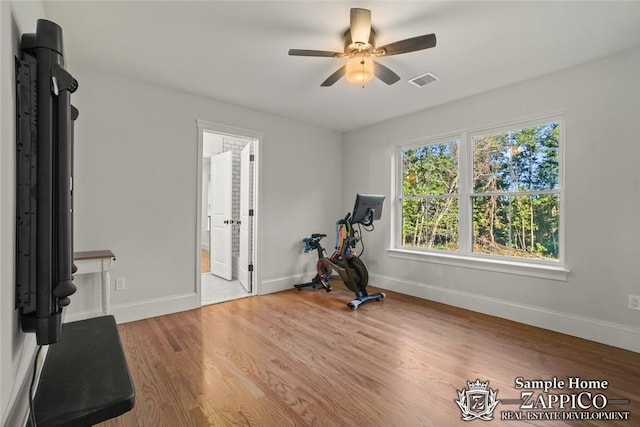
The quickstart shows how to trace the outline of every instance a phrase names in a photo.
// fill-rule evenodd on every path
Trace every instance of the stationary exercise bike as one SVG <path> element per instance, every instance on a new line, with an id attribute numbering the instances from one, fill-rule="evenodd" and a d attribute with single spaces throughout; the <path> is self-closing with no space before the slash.
<path id="1" fill-rule="evenodd" d="M 321 246 L 320 240 L 326 236 L 326 234 L 313 233 L 310 237 L 306 237 L 302 240 L 305 244 L 304 252 L 307 253 L 317 249 L 318 261 L 318 269 L 320 261 L 325 257 L 326 250 Z M 311 287 L 315 289 L 320 286 L 324 288 L 328 292 L 332 291 L 332 287 L 329 283 L 331 276 L 331 270 L 326 273 L 324 271 L 321 275 L 319 271 L 310 282 L 300 284 L 296 284 L 293 286 L 299 290 L 306 287 Z"/>
<path id="2" fill-rule="evenodd" d="M 305 244 L 305 253 L 316 249 L 318 254 L 317 273 L 311 282 L 294 285 L 299 290 L 306 287 L 316 288 L 321 285 L 328 293 L 333 289 L 329 283 L 332 278 L 333 270 L 337 271 L 345 286 L 356 294 L 356 298 L 346 305 L 355 310 L 361 305 L 372 300 L 380 300 L 385 297 L 384 293 L 368 294 L 366 290 L 368 283 L 368 272 L 364 263 L 360 258 L 354 251 L 358 242 L 361 241 L 361 230 L 373 231 L 373 220 L 380 220 L 385 196 L 357 194 L 353 215 L 349 213 L 342 219 L 338 220 L 336 224 L 336 243 L 334 253 L 329 257 L 325 257 L 325 250 L 319 242 L 326 234 L 313 234 L 303 240 Z M 358 230 L 354 229 L 357 224 Z"/>

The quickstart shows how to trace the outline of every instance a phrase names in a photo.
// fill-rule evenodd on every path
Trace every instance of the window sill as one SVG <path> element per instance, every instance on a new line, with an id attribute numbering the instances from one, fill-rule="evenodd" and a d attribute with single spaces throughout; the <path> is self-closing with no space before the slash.
<path id="1" fill-rule="evenodd" d="M 495 272 L 519 275 L 566 282 L 568 279 L 569 270 L 562 266 L 545 264 L 529 263 L 472 256 L 467 256 L 449 253 L 439 253 L 405 249 L 390 248 L 386 250 L 390 257 L 395 258 L 446 265 L 457 267 L 483 270 Z"/>

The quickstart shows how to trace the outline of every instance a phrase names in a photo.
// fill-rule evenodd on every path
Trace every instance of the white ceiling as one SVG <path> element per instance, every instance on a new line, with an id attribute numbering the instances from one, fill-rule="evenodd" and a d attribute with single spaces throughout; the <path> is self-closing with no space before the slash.
<path id="1" fill-rule="evenodd" d="M 340 131 L 347 131 L 555 71 L 640 46 L 640 2 L 480 1 L 417 1 L 253 1 L 47 1 L 45 5 L 47 17 L 63 27 L 66 56 L 69 63 L 89 66 L 132 78 Z M 437 34 L 437 46 L 432 49 L 378 59 L 401 76 L 401 80 L 390 87 L 375 79 L 364 88 L 347 83 L 344 78 L 328 89 L 319 84 L 343 64 L 344 59 L 289 57 L 288 48 L 343 51 L 342 35 L 349 25 L 350 7 L 370 8 L 378 46 L 418 35 L 433 33 Z M 442 80 L 420 89 L 410 84 L 406 80 L 430 71 Z"/>

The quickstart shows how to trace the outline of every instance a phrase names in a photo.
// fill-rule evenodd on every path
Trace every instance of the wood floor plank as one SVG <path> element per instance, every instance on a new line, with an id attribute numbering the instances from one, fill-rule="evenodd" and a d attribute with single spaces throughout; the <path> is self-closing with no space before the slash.
<path id="1" fill-rule="evenodd" d="M 345 306 L 353 294 L 337 284 L 331 294 L 320 290 L 289 291 L 228 302 L 177 314 L 120 325 L 121 336 L 136 388 L 136 406 L 131 412 L 101 425 L 108 426 L 457 426 L 466 425 L 455 402 L 468 381 L 488 381 L 501 400 L 518 399 L 521 391 L 515 389 L 514 378 L 543 379 L 577 377 L 590 380 L 607 380 L 610 386 L 602 392 L 609 399 L 629 399 L 629 404 L 608 405 L 606 411 L 630 411 L 631 420 L 527 421 L 500 420 L 501 412 L 518 411 L 519 405 L 499 403 L 492 424 L 508 426 L 640 426 L 640 354 L 513 322 L 391 292 L 381 302 L 371 302 L 354 311 Z"/>

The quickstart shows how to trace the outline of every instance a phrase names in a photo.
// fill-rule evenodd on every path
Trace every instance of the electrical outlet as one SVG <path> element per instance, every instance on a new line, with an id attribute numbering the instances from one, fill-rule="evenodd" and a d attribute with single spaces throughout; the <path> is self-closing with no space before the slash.
<path id="1" fill-rule="evenodd" d="M 124 278 L 116 278 L 115 281 L 115 290 L 118 291 L 124 290 L 126 289 L 126 285 L 125 280 Z"/>
<path id="2" fill-rule="evenodd" d="M 640 310 L 640 296 L 638 295 L 634 295 L 630 294 L 629 297 L 629 309 Z"/>

